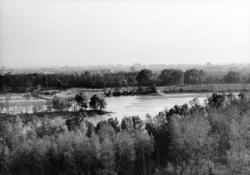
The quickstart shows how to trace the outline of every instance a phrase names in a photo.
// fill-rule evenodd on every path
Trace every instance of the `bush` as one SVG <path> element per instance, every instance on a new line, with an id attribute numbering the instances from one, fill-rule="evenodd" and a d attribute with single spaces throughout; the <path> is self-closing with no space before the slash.
<path id="1" fill-rule="evenodd" d="M 93 95 L 90 99 L 90 103 L 89 101 L 90 108 L 92 108 L 94 110 L 98 110 L 100 111 L 106 108 L 107 104 L 104 98 L 102 98 L 97 95 Z"/>

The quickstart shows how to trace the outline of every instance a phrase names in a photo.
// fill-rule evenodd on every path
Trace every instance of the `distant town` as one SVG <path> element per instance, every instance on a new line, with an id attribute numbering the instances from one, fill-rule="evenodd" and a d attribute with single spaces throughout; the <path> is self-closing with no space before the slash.
<path id="1" fill-rule="evenodd" d="M 240 64 L 236 63 L 226 64 L 213 64 L 209 62 L 205 63 L 207 64 L 189 64 L 191 65 L 183 64 L 168 64 L 170 65 L 163 64 L 159 64 L 145 65 L 140 63 L 136 63 L 132 65 L 123 65 L 119 64 L 115 65 L 105 65 L 83 66 L 72 66 L 64 65 L 66 66 L 36 67 L 30 67 L 14 68 L 2 66 L 0 69 L 0 73 L 1 75 L 10 74 L 23 74 L 40 73 L 47 74 L 60 73 L 67 74 L 87 72 L 95 74 L 100 74 L 120 72 L 135 72 L 139 71 L 143 69 L 148 69 L 154 72 L 159 72 L 165 69 L 179 69 L 183 71 L 187 70 L 192 68 L 201 69 L 207 72 L 209 72 L 224 73 L 232 70 L 248 74 L 249 72 L 250 74 L 250 64 Z"/>

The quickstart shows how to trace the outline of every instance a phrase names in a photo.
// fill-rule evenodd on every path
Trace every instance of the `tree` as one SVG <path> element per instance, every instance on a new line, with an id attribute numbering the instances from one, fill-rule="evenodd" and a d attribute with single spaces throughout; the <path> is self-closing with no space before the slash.
<path id="1" fill-rule="evenodd" d="M 182 78 L 184 78 L 184 74 L 183 74 L 182 70 L 170 69 L 164 69 L 159 76 L 159 80 L 161 85 L 176 85 L 183 84 L 184 79 Z"/>
<path id="2" fill-rule="evenodd" d="M 97 126 L 96 124 L 95 130 L 99 137 L 101 141 L 102 142 L 107 139 L 109 139 L 113 137 L 113 135 L 114 137 L 116 133 L 114 129 L 110 123 L 107 121 L 106 120 L 98 122 Z"/>
<path id="3" fill-rule="evenodd" d="M 115 131 L 115 132 L 119 132 L 120 130 L 119 122 L 117 118 L 113 119 L 115 118 L 109 118 L 108 121 L 111 125 Z"/>
<path id="4" fill-rule="evenodd" d="M 121 126 L 122 130 L 125 130 L 132 133 L 132 132 L 141 131 L 141 130 L 143 126 L 143 121 L 138 117 L 140 116 L 134 116 L 132 117 L 127 117 L 123 118 L 121 122 Z"/>
<path id="5" fill-rule="evenodd" d="M 67 104 L 63 101 L 64 100 L 56 96 L 54 96 L 51 101 L 52 101 L 52 105 L 55 110 L 63 110 L 70 104 Z"/>
<path id="6" fill-rule="evenodd" d="M 69 131 L 75 130 L 76 128 L 80 128 L 84 120 L 84 118 L 87 116 L 84 114 L 79 115 L 81 116 L 76 116 L 73 118 L 68 119 L 65 121 L 65 125 L 66 124 Z"/>
<path id="7" fill-rule="evenodd" d="M 138 133 L 135 138 L 134 144 L 135 154 L 135 173 L 133 174 L 149 175 L 153 174 L 154 168 L 154 164 L 152 158 L 153 153 L 154 149 L 154 144 L 153 137 L 150 137 L 147 132 L 143 132 L 145 133 Z"/>
<path id="8" fill-rule="evenodd" d="M 75 100 L 79 106 L 85 110 L 88 108 L 88 100 L 86 96 L 81 93 L 79 94 L 78 94 L 75 96 Z"/>
<path id="9" fill-rule="evenodd" d="M 217 108 L 217 109 L 222 107 L 225 101 L 225 95 L 223 92 L 222 94 L 218 93 L 213 93 L 212 96 L 211 95 L 208 99 L 208 107 L 213 108 Z"/>
<path id="10" fill-rule="evenodd" d="M 90 103 L 89 101 L 90 108 L 91 108 L 95 110 L 99 110 L 100 111 L 106 108 L 107 104 L 104 98 L 102 98 L 95 94 L 96 95 L 93 95 L 90 99 Z"/>
<path id="11" fill-rule="evenodd" d="M 127 175 L 134 174 L 134 163 L 135 157 L 134 140 L 128 132 L 119 132 L 115 137 L 114 141 L 115 159 L 116 164 L 117 174 L 122 175 Z"/>
<path id="12" fill-rule="evenodd" d="M 202 84 L 205 80 L 205 74 L 203 70 L 193 69 L 188 69 L 190 70 L 186 70 L 184 74 L 184 83 L 187 84 Z"/>
<path id="13" fill-rule="evenodd" d="M 209 159 L 210 155 L 213 151 L 211 150 L 212 146 L 211 138 L 209 134 L 211 128 L 207 119 L 201 114 L 196 114 L 186 117 L 172 117 L 169 123 L 169 132 L 171 140 L 169 150 L 169 160 L 175 169 L 175 173 L 182 174 L 187 174 L 188 170 L 190 174 L 207 174 L 210 168 L 210 164 Z"/>
<path id="14" fill-rule="evenodd" d="M 152 82 L 153 76 L 152 71 L 145 69 L 142 70 L 137 74 L 136 79 L 139 85 L 143 85 L 144 86 L 148 85 L 152 85 L 153 80 Z"/>
<path id="15" fill-rule="evenodd" d="M 224 81 L 227 83 L 239 83 L 240 81 L 240 77 L 241 77 L 239 72 L 233 71 L 231 71 L 227 73 L 224 77 Z"/>

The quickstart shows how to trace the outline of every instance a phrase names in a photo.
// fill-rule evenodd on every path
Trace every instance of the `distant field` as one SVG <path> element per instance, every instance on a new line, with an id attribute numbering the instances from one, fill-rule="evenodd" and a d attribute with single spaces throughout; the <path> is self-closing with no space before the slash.
<path id="1" fill-rule="evenodd" d="M 246 91 L 250 91 L 250 84 L 206 84 L 204 85 L 191 85 L 173 86 L 163 86 L 157 87 L 157 90 L 165 93 L 182 92 L 210 92 L 227 91 L 241 91 L 245 90 Z"/>

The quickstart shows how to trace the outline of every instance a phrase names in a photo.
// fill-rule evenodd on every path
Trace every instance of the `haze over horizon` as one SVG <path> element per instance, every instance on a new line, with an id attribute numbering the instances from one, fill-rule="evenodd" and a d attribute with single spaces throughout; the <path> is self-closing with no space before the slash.
<path id="1" fill-rule="evenodd" d="M 62 1 L 22 0 L 0 0 L 0 66 L 13 67 L 39 67 L 62 66 L 66 65 L 71 66 L 105 65 L 112 64 L 130 65 L 138 62 L 146 65 L 153 64 L 204 64 L 209 61 L 213 64 L 246 63 L 250 63 L 249 52 L 249 2 L 232 0 L 226 1 L 211 1 L 207 0 L 199 1 L 187 0 L 167 1 L 139 0 L 126 2 L 122 0 L 116 1 L 101 0 L 93 2 L 86 0 L 81 1 L 75 0 L 71 1 L 67 0 Z"/>

